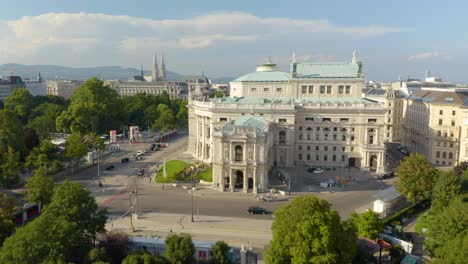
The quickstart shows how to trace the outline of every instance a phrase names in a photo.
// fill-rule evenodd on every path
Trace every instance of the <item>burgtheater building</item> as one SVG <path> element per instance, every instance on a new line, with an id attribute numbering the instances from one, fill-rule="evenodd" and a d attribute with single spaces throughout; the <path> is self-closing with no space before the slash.
<path id="1" fill-rule="evenodd" d="M 202 162 L 212 164 L 213 168 L 213 187 L 221 191 L 266 192 L 273 167 L 293 167 L 299 165 L 337 167 L 353 167 L 380 172 L 384 171 L 385 159 L 384 130 L 386 109 L 377 102 L 361 97 L 363 83 L 361 62 L 357 62 L 354 52 L 352 62 L 324 63 L 300 63 L 292 61 L 289 72 L 283 72 L 269 60 L 253 72 L 240 77 L 230 83 L 231 91 L 230 97 L 220 98 L 212 98 L 189 96 L 189 149 L 194 157 Z"/>

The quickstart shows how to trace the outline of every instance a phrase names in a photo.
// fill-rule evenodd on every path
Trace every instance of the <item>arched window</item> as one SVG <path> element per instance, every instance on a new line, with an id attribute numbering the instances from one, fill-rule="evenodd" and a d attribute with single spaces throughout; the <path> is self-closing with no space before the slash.
<path id="1" fill-rule="evenodd" d="M 284 131 L 280 131 L 279 134 L 279 144 L 286 144 L 286 132 Z"/>
<path id="2" fill-rule="evenodd" d="M 238 145 L 235 148 L 235 161 L 242 161 L 243 159 L 243 150 L 242 146 Z"/>
<path id="3" fill-rule="evenodd" d="M 453 159 L 453 153 L 451 152 L 448 153 L 448 158 L 451 159 Z"/>

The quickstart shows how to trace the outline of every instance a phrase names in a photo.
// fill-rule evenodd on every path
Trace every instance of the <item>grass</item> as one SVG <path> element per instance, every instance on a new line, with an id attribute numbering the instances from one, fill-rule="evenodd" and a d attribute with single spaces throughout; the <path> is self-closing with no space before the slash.
<path id="1" fill-rule="evenodd" d="M 206 182 L 212 182 L 213 180 L 213 168 L 210 166 L 209 166 L 205 168 L 204 171 L 200 173 L 199 178 L 200 179 Z"/>
<path id="2" fill-rule="evenodd" d="M 164 178 L 163 171 L 163 167 L 162 165 L 156 175 L 156 182 L 159 183 L 171 183 L 177 180 L 182 180 L 181 175 L 181 174 L 190 164 L 186 162 L 178 160 L 173 160 L 166 162 L 166 168 L 167 178 Z"/>

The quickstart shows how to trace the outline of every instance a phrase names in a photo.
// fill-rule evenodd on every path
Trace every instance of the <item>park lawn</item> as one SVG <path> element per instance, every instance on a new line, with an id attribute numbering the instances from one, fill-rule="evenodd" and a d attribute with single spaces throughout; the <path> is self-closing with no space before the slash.
<path id="1" fill-rule="evenodd" d="M 204 171 L 200 173 L 199 178 L 200 179 L 206 182 L 212 182 L 213 180 L 213 169 L 210 165 L 209 167 L 206 167 Z"/>
<path id="2" fill-rule="evenodd" d="M 176 176 L 187 168 L 190 164 L 186 162 L 178 160 L 173 160 L 166 162 L 166 168 L 167 178 L 164 178 L 163 171 L 163 166 L 160 166 L 160 168 L 156 175 L 156 183 L 171 183 L 177 180 Z"/>

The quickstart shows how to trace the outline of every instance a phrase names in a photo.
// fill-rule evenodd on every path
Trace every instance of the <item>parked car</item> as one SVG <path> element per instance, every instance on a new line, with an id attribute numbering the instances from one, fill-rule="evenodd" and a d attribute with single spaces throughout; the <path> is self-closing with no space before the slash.
<path id="1" fill-rule="evenodd" d="M 266 214 L 269 212 L 264 208 L 256 206 L 252 206 L 248 208 L 249 215 L 250 214 Z"/>
<path id="2" fill-rule="evenodd" d="M 318 174 L 322 173 L 325 171 L 321 168 L 315 168 L 315 170 L 311 173 Z"/>
<path id="3" fill-rule="evenodd" d="M 137 176 L 144 176 L 145 172 L 145 170 L 141 168 L 140 168 L 137 174 Z"/>
<path id="4" fill-rule="evenodd" d="M 307 172 L 312 173 L 316 170 L 316 168 L 310 167 L 308 169 L 307 167 Z"/>
<path id="5" fill-rule="evenodd" d="M 122 158 L 121 161 L 121 163 L 124 163 L 129 162 L 129 158 Z"/>
<path id="6" fill-rule="evenodd" d="M 409 155 L 410 153 L 407 149 L 403 147 L 403 148 L 400 149 L 400 152 L 406 155 Z"/>
<path id="7" fill-rule="evenodd" d="M 112 170 L 116 167 L 113 165 L 109 165 L 105 167 L 105 170 Z"/>
<path id="8" fill-rule="evenodd" d="M 385 173 L 383 175 L 379 175 L 378 178 L 379 179 L 388 179 L 394 177 L 395 175 L 393 171 Z"/>

